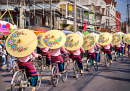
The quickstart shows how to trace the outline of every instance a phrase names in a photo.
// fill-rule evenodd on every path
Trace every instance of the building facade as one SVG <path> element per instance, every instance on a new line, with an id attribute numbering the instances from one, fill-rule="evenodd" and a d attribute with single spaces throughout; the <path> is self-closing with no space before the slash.
<path id="1" fill-rule="evenodd" d="M 119 32 L 121 29 L 121 13 L 118 11 L 116 11 L 116 32 Z"/>
<path id="2" fill-rule="evenodd" d="M 106 6 L 106 25 L 107 29 L 111 29 L 111 32 L 115 32 L 116 30 L 116 4 L 115 0 L 103 0 L 105 1 L 107 5 Z"/>

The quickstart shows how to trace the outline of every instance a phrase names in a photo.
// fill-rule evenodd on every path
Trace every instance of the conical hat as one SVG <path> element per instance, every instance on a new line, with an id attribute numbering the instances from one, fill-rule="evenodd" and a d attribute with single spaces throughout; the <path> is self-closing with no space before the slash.
<path id="1" fill-rule="evenodd" d="M 15 57 L 24 57 L 30 54 L 36 49 L 37 43 L 37 37 L 31 30 L 25 29 L 19 29 L 21 30 L 17 30 L 11 33 L 8 37 L 6 41 L 6 49 L 9 54 Z"/>
<path id="2" fill-rule="evenodd" d="M 106 33 L 101 33 L 99 36 L 98 44 L 99 43 L 101 45 L 107 45 L 111 43 L 112 41 L 112 35 L 110 33 L 104 32 Z"/>
<path id="3" fill-rule="evenodd" d="M 51 49 L 55 49 L 59 48 L 64 45 L 66 40 L 66 36 L 62 31 L 56 30 L 52 30 L 47 32 L 42 36 L 41 41 L 41 42 L 43 45 L 44 46 L 47 48 Z"/>
<path id="4" fill-rule="evenodd" d="M 68 34 L 67 37 L 65 44 L 65 48 L 68 50 L 72 50 L 71 51 L 79 49 L 82 45 L 83 43 L 83 37 L 80 35 L 76 33 L 71 33 L 73 34 Z"/>
<path id="5" fill-rule="evenodd" d="M 41 38 L 44 34 L 45 33 L 41 33 L 37 35 L 38 44 L 36 45 L 40 48 L 44 48 L 43 44 L 41 42 Z"/>
<path id="6" fill-rule="evenodd" d="M 130 34 L 126 34 L 124 37 L 124 42 L 130 45 Z"/>
<path id="7" fill-rule="evenodd" d="M 122 41 L 122 37 L 121 34 L 118 33 L 114 33 L 112 36 L 112 43 L 113 45 L 117 45 Z"/>
<path id="8" fill-rule="evenodd" d="M 94 35 L 90 34 L 86 35 L 85 34 L 84 39 L 83 47 L 85 50 L 89 50 L 93 48 L 96 42 L 96 39 Z"/>

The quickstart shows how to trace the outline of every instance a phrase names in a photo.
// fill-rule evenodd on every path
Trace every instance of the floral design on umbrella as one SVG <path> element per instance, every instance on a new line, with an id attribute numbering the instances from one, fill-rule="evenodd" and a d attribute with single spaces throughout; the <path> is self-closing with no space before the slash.
<path id="1" fill-rule="evenodd" d="M 65 43 L 65 47 L 69 47 L 67 46 L 72 47 L 77 46 L 79 42 L 79 39 L 77 42 L 73 43 L 71 43 L 71 36 L 68 36 L 66 42 Z"/>
<path id="2" fill-rule="evenodd" d="M 46 35 L 44 39 L 43 38 L 43 43 L 47 45 L 45 46 L 51 47 L 55 46 L 61 42 L 62 38 L 60 35 L 60 38 L 54 39 L 54 41 L 50 41 L 50 39 L 49 35 Z"/>
<path id="3" fill-rule="evenodd" d="M 28 48 L 23 48 L 23 46 L 19 47 L 18 46 L 18 41 L 16 44 L 16 40 L 13 38 L 19 37 L 19 35 L 27 35 L 21 31 L 21 32 L 16 31 L 16 33 L 15 31 L 7 41 L 7 47 L 11 47 L 9 48 L 15 52 L 16 51 L 20 52 L 25 51 L 29 48 L 27 47 Z"/>
<path id="4" fill-rule="evenodd" d="M 109 38 L 105 40 L 104 41 L 103 35 L 100 35 L 99 38 L 98 42 L 100 43 L 104 43 L 109 41 Z"/>
<path id="5" fill-rule="evenodd" d="M 89 45 L 86 47 L 90 47 L 88 46 L 92 47 L 94 44 L 94 37 L 92 36 L 88 36 L 84 38 L 84 41 L 89 40 Z"/>

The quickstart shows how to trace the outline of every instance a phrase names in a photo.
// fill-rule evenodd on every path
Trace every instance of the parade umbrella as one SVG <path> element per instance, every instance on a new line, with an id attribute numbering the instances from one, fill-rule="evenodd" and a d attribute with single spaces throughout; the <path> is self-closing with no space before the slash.
<path id="1" fill-rule="evenodd" d="M 112 35 L 110 33 L 104 32 L 105 33 L 100 33 L 98 43 L 101 45 L 107 45 L 111 43 L 112 41 Z"/>
<path id="2" fill-rule="evenodd" d="M 99 36 L 99 34 L 95 33 L 89 33 L 95 36 L 96 40 L 96 42 L 98 42 Z"/>
<path id="3" fill-rule="evenodd" d="M 78 30 L 76 33 L 82 36 L 83 37 L 85 36 L 80 32 Z"/>
<path id="4" fill-rule="evenodd" d="M 124 33 L 122 32 L 116 32 L 122 35 L 124 35 Z"/>
<path id="5" fill-rule="evenodd" d="M 41 38 L 44 34 L 45 33 L 41 33 L 37 35 L 38 44 L 36 45 L 40 48 L 44 48 L 43 44 L 41 42 Z"/>
<path id="6" fill-rule="evenodd" d="M 65 27 L 64 31 L 68 31 Z"/>
<path id="7" fill-rule="evenodd" d="M 122 41 L 122 37 L 121 34 L 118 33 L 114 33 L 112 36 L 112 43 L 113 45 L 117 45 Z"/>
<path id="8" fill-rule="evenodd" d="M 9 31 L 7 31 L 0 29 L 0 33 L 9 33 Z"/>
<path id="9" fill-rule="evenodd" d="M 87 31 L 82 34 L 85 35 L 89 34 L 89 32 Z"/>
<path id="10" fill-rule="evenodd" d="M 33 30 L 36 31 L 42 31 L 42 33 L 48 32 L 47 31 L 47 30 L 42 28 L 38 28 L 38 29 Z"/>
<path id="11" fill-rule="evenodd" d="M 74 33 L 75 32 L 69 31 L 62 31 L 63 33 L 68 34 Z"/>
<path id="12" fill-rule="evenodd" d="M 24 57 L 29 55 L 36 49 L 37 43 L 37 36 L 31 31 L 27 29 L 19 29 L 21 30 L 17 30 L 11 33 L 6 40 L 6 49 L 9 54 L 15 57 Z"/>
<path id="13" fill-rule="evenodd" d="M 96 39 L 94 35 L 90 34 L 86 35 L 85 34 L 84 39 L 83 47 L 85 50 L 89 50 L 93 48 L 96 42 Z"/>
<path id="14" fill-rule="evenodd" d="M 130 34 L 129 33 L 124 36 L 124 41 L 125 43 L 130 45 Z"/>
<path id="15" fill-rule="evenodd" d="M 68 34 L 67 37 L 65 44 L 65 48 L 68 50 L 73 51 L 78 49 L 82 46 L 83 42 L 83 37 L 80 35 L 76 33 L 71 33 L 73 34 Z"/>
<path id="16" fill-rule="evenodd" d="M 51 30 L 47 32 L 43 35 L 41 39 L 41 43 L 47 48 L 52 49 L 56 49 L 62 47 L 65 43 L 66 39 L 66 35 L 61 31 L 57 30 Z"/>
<path id="17" fill-rule="evenodd" d="M 36 31 L 30 30 L 33 32 L 37 35 L 38 35 L 40 34 L 45 32 L 41 31 Z"/>
<path id="18" fill-rule="evenodd" d="M 5 26 L 2 27 L 9 29 L 11 25 L 12 26 L 14 25 L 10 23 L 8 23 L 10 22 L 0 20 L 0 24 Z"/>

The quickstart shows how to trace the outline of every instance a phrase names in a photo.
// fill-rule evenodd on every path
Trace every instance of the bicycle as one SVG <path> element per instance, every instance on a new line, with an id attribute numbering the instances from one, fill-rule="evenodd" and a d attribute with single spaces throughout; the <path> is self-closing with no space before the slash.
<path id="1" fill-rule="evenodd" d="M 77 81 L 78 78 L 80 73 L 82 77 L 81 71 L 82 70 L 78 68 L 78 64 L 77 63 L 79 60 L 79 58 L 75 58 L 73 62 L 73 72 Z M 84 67 L 82 62 L 83 70 L 84 73 Z"/>
<path id="2" fill-rule="evenodd" d="M 66 72 L 62 73 L 59 72 L 59 69 L 58 64 L 61 62 L 59 61 L 54 61 L 56 62 L 52 63 L 53 67 L 52 66 L 51 76 L 52 82 L 55 87 L 58 85 L 60 77 L 64 83 L 67 79 L 67 63 L 68 62 L 64 61 L 64 70 L 66 70 Z"/>
<path id="3" fill-rule="evenodd" d="M 125 46 L 123 44 L 122 49 L 122 54 L 121 59 L 123 62 L 123 55 L 125 51 L 124 50 Z"/>
<path id="4" fill-rule="evenodd" d="M 46 64 L 46 56 L 44 54 L 42 57 L 41 55 L 41 60 L 35 59 L 36 60 L 32 60 L 34 67 L 37 68 L 41 69 L 43 72 L 45 70 Z"/>
<path id="5" fill-rule="evenodd" d="M 16 72 L 15 73 L 12 79 L 11 84 L 11 91 L 20 91 L 18 90 L 22 91 L 26 89 L 25 88 L 30 86 L 29 80 L 34 79 L 32 77 L 28 77 L 27 79 L 26 72 L 27 67 L 21 67 L 23 68 Z M 36 69 L 38 77 L 36 89 L 34 90 L 38 91 L 40 89 L 41 81 L 41 73 L 39 69 L 38 68 Z"/>
<path id="6" fill-rule="evenodd" d="M 94 68 L 97 72 L 98 68 L 98 62 L 96 60 L 95 63 L 92 57 L 92 54 L 89 54 L 90 58 L 89 59 L 88 58 L 86 62 L 87 64 L 87 69 L 86 70 L 90 72 L 92 68 L 93 66 Z"/>
<path id="7" fill-rule="evenodd" d="M 104 56 L 105 64 L 106 62 L 106 67 L 108 68 L 110 64 L 110 61 L 108 57 L 109 52 L 107 51 Z"/>
<path id="8" fill-rule="evenodd" d="M 118 48 L 116 53 L 115 51 L 115 60 L 117 63 L 120 57 L 120 50 Z"/>

